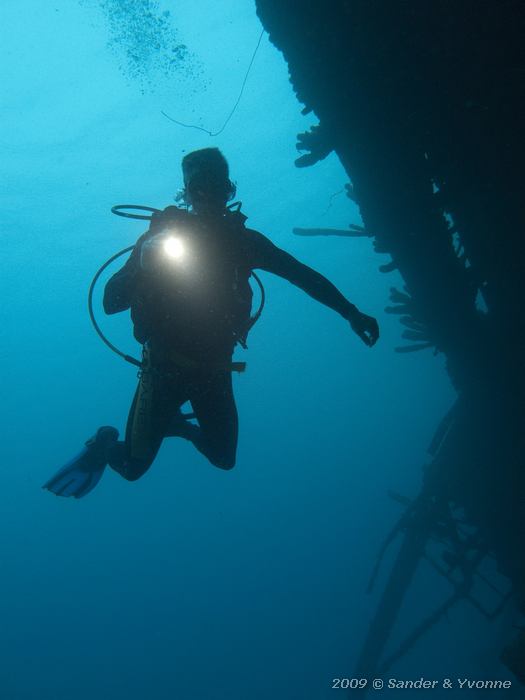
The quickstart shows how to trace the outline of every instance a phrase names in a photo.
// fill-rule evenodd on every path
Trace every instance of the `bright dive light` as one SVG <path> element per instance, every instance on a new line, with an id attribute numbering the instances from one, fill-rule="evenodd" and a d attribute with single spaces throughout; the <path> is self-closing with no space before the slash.
<path id="1" fill-rule="evenodd" d="M 164 241 L 163 246 L 164 253 L 170 258 L 176 260 L 180 260 L 184 257 L 185 253 L 185 248 L 182 242 L 178 237 L 170 236 Z"/>

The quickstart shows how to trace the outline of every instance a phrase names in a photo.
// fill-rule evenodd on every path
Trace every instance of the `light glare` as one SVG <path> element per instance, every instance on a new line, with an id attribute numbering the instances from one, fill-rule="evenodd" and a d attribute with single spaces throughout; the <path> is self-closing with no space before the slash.
<path id="1" fill-rule="evenodd" d="M 184 257 L 185 251 L 182 241 L 178 238 L 171 236 L 166 239 L 163 245 L 164 251 L 167 256 L 178 261 Z"/>

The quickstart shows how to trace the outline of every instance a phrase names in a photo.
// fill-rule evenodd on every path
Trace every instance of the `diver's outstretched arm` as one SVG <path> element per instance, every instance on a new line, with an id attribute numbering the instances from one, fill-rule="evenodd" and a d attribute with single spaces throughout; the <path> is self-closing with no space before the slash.
<path id="1" fill-rule="evenodd" d="M 282 277 L 300 288 L 316 300 L 339 313 L 342 317 L 348 320 L 355 333 L 369 346 L 374 345 L 379 336 L 379 330 L 377 322 L 374 318 L 360 312 L 356 306 L 347 300 L 344 296 L 326 277 L 299 261 L 290 254 L 274 245 L 270 240 L 256 231 L 250 230 L 252 236 L 254 255 L 253 266 L 259 269 L 265 270 Z"/>

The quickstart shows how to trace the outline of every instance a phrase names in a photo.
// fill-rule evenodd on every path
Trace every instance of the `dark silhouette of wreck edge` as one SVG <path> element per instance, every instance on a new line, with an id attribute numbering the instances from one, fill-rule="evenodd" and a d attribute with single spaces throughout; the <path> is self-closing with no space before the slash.
<path id="1" fill-rule="evenodd" d="M 403 353 L 429 349 L 443 354 L 458 399 L 438 427 L 430 448 L 431 462 L 425 468 L 420 496 L 410 503 L 401 497 L 406 509 L 384 545 L 401 536 L 401 546 L 355 668 L 356 676 L 379 677 L 453 606 L 466 600 L 491 619 L 509 604 L 525 613 L 525 465 L 524 382 L 525 378 L 524 257 L 525 210 L 524 171 L 525 14 L 521 2 L 504 0 L 442 0 L 438 2 L 365 0 L 312 1 L 256 0 L 258 14 L 272 41 L 284 54 L 297 97 L 319 120 L 319 125 L 299 135 L 297 167 L 312 166 L 334 150 L 351 180 L 346 193 L 359 205 L 365 230 L 348 229 L 346 235 L 370 235 L 378 252 L 390 254 L 392 260 L 381 268 L 384 273 L 398 269 L 405 283 L 404 290 L 393 289 L 389 313 L 399 314 L 406 344 L 397 349 Z M 386 656 L 387 641 L 420 559 L 424 557 L 451 583 L 451 597 L 429 618 L 423 621 L 393 654 Z M 501 653 L 501 659 L 521 682 L 525 682 L 525 634 L 522 629 Z M 485 577 L 483 563 L 492 558 L 509 588 L 502 588 Z M 491 608 L 475 597 L 474 582 L 483 580 L 497 599 Z M 345 235 L 345 230 L 297 229 L 298 235 Z"/>

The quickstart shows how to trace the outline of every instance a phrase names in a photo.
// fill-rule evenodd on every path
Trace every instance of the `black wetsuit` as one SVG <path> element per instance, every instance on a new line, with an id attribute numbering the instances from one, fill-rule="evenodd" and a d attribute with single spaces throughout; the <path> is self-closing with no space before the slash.
<path id="1" fill-rule="evenodd" d="M 240 212 L 226 211 L 222 217 L 206 218 L 170 206 L 153 219 L 149 231 L 140 238 L 125 266 L 110 279 L 105 288 L 104 307 L 108 315 L 130 308 L 136 339 L 145 346 L 146 367 L 134 397 L 128 420 L 125 443 L 118 443 L 110 458 L 110 465 L 126 478 L 132 480 L 139 478 L 151 465 L 164 437 L 175 435 L 186 437 L 215 465 L 224 469 L 232 468 L 235 463 L 238 429 L 237 411 L 233 394 L 230 365 L 234 347 L 249 317 L 251 302 L 250 274 L 255 268 L 268 271 L 284 278 L 347 319 L 357 309 L 326 278 L 277 247 L 262 234 L 244 226 L 245 218 Z M 187 243 L 188 257 L 179 267 L 168 262 L 153 272 L 145 272 L 140 265 L 141 246 L 149 238 L 167 228 L 174 228 Z M 189 400 L 200 427 L 188 426 L 181 421 L 179 408 Z"/>

